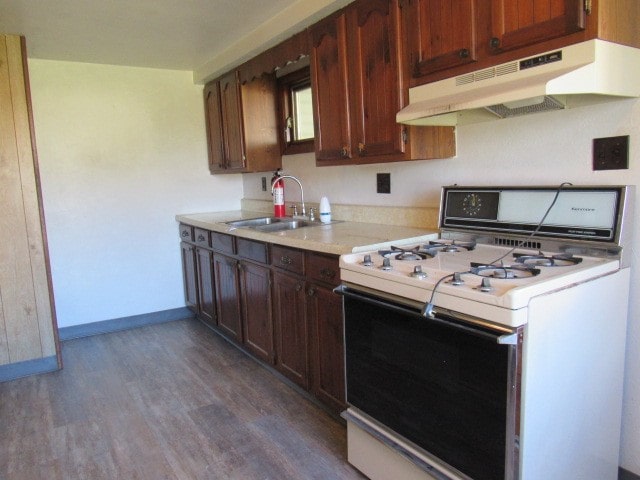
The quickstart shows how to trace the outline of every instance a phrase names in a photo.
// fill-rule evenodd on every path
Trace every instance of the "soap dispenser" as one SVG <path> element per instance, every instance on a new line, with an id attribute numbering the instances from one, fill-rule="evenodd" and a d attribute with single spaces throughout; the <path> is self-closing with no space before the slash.
<path id="1" fill-rule="evenodd" d="M 328 198 L 323 196 L 320 201 L 319 207 L 320 221 L 323 223 L 331 223 L 331 210 Z"/>

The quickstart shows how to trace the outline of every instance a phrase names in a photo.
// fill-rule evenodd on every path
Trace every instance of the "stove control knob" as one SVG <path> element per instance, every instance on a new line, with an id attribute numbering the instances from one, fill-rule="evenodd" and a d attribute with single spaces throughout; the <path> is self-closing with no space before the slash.
<path id="1" fill-rule="evenodd" d="M 483 278 L 481 283 L 478 289 L 483 292 L 489 292 L 493 290 L 493 288 L 490 283 L 490 279 L 488 278 Z"/>
<path id="2" fill-rule="evenodd" d="M 383 261 L 381 268 L 381 269 L 386 271 L 391 270 L 392 270 L 392 267 L 390 263 L 390 259 L 388 258 L 384 258 Z"/>
<path id="3" fill-rule="evenodd" d="M 410 275 L 415 278 L 422 279 L 423 279 L 427 277 L 427 273 L 426 273 L 422 271 L 422 267 L 419 265 L 415 265 L 413 271 Z"/>
<path id="4" fill-rule="evenodd" d="M 455 272 L 450 282 L 452 285 L 457 286 L 463 285 L 465 283 L 461 276 L 461 273 L 459 272 Z"/>
<path id="5" fill-rule="evenodd" d="M 363 260 L 362 265 L 365 266 L 372 266 L 373 264 L 370 254 L 365 254 Z"/>

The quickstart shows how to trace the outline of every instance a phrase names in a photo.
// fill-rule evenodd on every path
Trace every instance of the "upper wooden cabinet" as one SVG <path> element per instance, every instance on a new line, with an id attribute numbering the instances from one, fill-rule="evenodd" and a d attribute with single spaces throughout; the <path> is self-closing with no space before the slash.
<path id="1" fill-rule="evenodd" d="M 410 87 L 511 61 L 517 58 L 529 56 L 595 38 L 640 47 L 640 30 L 633 23 L 640 15 L 640 3 L 636 0 L 531 0 L 515 2 L 508 0 L 401 0 L 405 48 L 405 56 L 411 76 Z"/>
<path id="2" fill-rule="evenodd" d="M 345 9 L 321 21 L 310 28 L 312 86 L 314 102 L 316 157 L 318 166 L 357 163 L 371 163 L 449 157 L 455 154 L 453 130 L 447 127 L 408 127 L 395 122 L 396 113 L 408 103 L 405 66 L 401 40 L 402 35 L 399 0 L 358 0 Z"/>
<path id="3" fill-rule="evenodd" d="M 338 15 L 333 15 L 314 25 L 310 30 L 312 91 L 314 107 L 314 119 L 316 160 L 320 162 L 351 158 L 352 154 L 350 113 L 349 104 L 349 84 L 347 74 L 347 55 L 346 22 L 345 16 L 342 12 Z"/>
<path id="4" fill-rule="evenodd" d="M 510 0 L 491 0 L 491 37 L 489 41 L 489 47 L 492 52 L 500 52 L 510 50 L 583 31 L 586 26 L 586 0 L 532 0 L 525 2 L 514 2 Z"/>
<path id="5" fill-rule="evenodd" d="M 462 65 L 476 62 L 478 58 L 478 47 L 476 38 L 478 30 L 477 19 L 477 0 L 403 0 L 402 5 L 402 19 L 407 40 L 407 63 L 412 67 L 414 76 L 421 76 Z"/>
<path id="6" fill-rule="evenodd" d="M 204 86 L 204 97 L 210 173 L 240 173 L 269 171 L 281 167 L 280 148 L 277 133 L 276 81 L 274 75 L 264 75 L 241 84 L 238 75 L 235 70 Z"/>

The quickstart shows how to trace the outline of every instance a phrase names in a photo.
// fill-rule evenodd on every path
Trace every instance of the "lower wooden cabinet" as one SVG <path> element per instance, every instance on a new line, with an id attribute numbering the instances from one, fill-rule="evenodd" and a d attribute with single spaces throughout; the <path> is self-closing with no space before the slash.
<path id="1" fill-rule="evenodd" d="M 238 343 L 242 343 L 241 315 L 238 266 L 238 260 L 222 254 L 214 253 L 213 258 L 216 301 L 218 320 L 217 327 L 227 336 Z"/>
<path id="2" fill-rule="evenodd" d="M 217 319 L 215 299 L 213 258 L 213 254 L 210 250 L 196 246 L 196 263 L 198 303 L 197 313 L 200 319 L 211 326 L 217 325 Z"/>
<path id="3" fill-rule="evenodd" d="M 243 329 L 244 345 L 253 355 L 270 364 L 274 363 L 274 337 L 272 315 L 271 288 L 271 271 L 269 267 L 245 261 L 240 261 L 240 287 L 243 323 Z"/>
<path id="4" fill-rule="evenodd" d="M 344 343 L 342 298 L 333 292 L 333 288 L 314 283 L 307 286 L 307 313 L 310 343 L 311 391 L 316 397 L 336 411 L 342 411 L 345 407 L 345 384 Z"/>
<path id="5" fill-rule="evenodd" d="M 274 284 L 273 288 L 276 346 L 276 368 L 291 380 L 307 390 L 309 386 L 308 363 L 308 335 L 305 308 L 305 280 L 298 276 L 276 271 L 274 275 Z"/>
<path id="6" fill-rule="evenodd" d="M 197 290 L 198 280 L 196 276 L 196 257 L 195 251 L 196 247 L 186 242 L 181 242 L 181 253 L 183 276 L 184 293 L 186 306 L 196 314 L 198 311 L 198 301 Z"/>
<path id="7" fill-rule="evenodd" d="M 331 290 L 339 283 L 338 257 L 276 245 L 181 225 L 180 230 L 185 299 L 186 305 L 196 313 L 199 319 L 208 324 L 266 364 L 272 365 L 287 378 L 309 392 L 334 411 L 339 412 L 345 408 L 344 353 L 342 299 Z"/>

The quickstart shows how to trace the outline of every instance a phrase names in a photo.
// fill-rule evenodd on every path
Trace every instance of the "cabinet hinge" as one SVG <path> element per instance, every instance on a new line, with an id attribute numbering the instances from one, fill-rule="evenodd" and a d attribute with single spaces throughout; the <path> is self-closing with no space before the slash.
<path id="1" fill-rule="evenodd" d="M 584 10 L 587 15 L 590 15 L 592 11 L 592 0 L 584 0 Z"/>
<path id="2" fill-rule="evenodd" d="M 404 144 L 407 144 L 408 140 L 408 134 L 407 129 L 405 126 L 402 130 L 402 140 Z"/>

